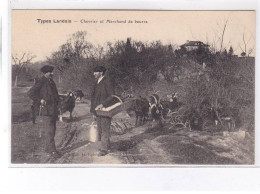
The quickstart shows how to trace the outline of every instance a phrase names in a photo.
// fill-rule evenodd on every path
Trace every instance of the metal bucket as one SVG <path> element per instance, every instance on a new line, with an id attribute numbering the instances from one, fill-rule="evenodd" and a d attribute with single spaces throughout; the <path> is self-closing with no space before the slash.
<path id="1" fill-rule="evenodd" d="M 92 142 L 97 142 L 98 140 L 98 133 L 97 126 L 96 122 L 92 122 L 91 126 L 90 124 L 89 133 L 89 141 Z"/>

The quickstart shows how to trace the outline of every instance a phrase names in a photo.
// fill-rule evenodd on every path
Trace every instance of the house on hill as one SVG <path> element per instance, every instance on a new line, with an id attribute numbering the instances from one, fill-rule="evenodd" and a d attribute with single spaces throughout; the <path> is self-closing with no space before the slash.
<path id="1" fill-rule="evenodd" d="M 209 45 L 202 43 L 204 42 L 198 41 L 191 41 L 187 40 L 187 42 L 179 47 L 184 48 L 188 51 L 196 50 L 200 48 L 204 49 L 205 50 L 209 49 Z"/>

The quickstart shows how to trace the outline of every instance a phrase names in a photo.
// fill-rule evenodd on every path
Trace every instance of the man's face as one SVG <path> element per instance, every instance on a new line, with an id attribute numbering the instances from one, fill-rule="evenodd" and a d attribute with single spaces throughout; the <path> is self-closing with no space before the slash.
<path id="1" fill-rule="evenodd" d="M 97 80 L 98 79 L 102 76 L 102 72 L 94 72 L 94 76 Z"/>
<path id="2" fill-rule="evenodd" d="M 46 74 L 45 72 L 45 77 L 48 78 L 52 78 L 53 76 L 53 72 L 47 72 Z"/>

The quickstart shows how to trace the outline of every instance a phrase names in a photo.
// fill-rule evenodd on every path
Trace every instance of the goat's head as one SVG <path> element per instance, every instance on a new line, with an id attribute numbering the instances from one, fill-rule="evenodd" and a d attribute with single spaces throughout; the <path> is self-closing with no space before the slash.
<path id="1" fill-rule="evenodd" d="M 175 92 L 172 94 L 172 98 L 177 98 L 177 92 Z"/>
<path id="2" fill-rule="evenodd" d="M 76 99 L 77 97 L 77 93 L 70 91 L 65 95 L 68 97 L 72 97 Z"/>
<path id="3" fill-rule="evenodd" d="M 150 104 L 159 104 L 159 100 L 160 100 L 158 95 L 156 94 L 154 94 L 150 96 L 149 100 Z"/>
<path id="4" fill-rule="evenodd" d="M 82 91 L 80 90 L 74 90 L 76 91 L 71 92 L 73 91 L 69 91 L 69 94 L 68 92 L 67 96 L 71 96 L 72 98 L 72 95 L 75 99 L 80 98 L 81 99 L 84 95 Z"/>
<path id="5" fill-rule="evenodd" d="M 78 98 L 82 99 L 80 98 L 84 96 L 85 95 L 79 95 L 81 94 L 77 91 L 73 91 L 72 93 L 74 98 L 76 99 Z M 82 94 L 83 94 L 83 93 L 82 92 Z"/>
<path id="6" fill-rule="evenodd" d="M 172 99 L 172 95 L 167 95 L 167 97 L 169 100 Z"/>
<path id="7" fill-rule="evenodd" d="M 73 92 L 71 91 L 70 90 L 67 94 L 67 96 L 73 96 Z"/>
<path id="8" fill-rule="evenodd" d="M 173 102 L 175 98 L 176 101 L 177 97 L 177 93 L 173 92 L 175 93 L 170 94 L 172 95 L 167 95 L 168 100 L 171 102 Z"/>

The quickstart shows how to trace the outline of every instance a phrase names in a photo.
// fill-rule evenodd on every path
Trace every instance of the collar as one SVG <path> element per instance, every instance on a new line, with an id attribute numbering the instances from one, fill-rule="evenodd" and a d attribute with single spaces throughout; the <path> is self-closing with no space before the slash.
<path id="1" fill-rule="evenodd" d="M 105 76 L 101 76 L 98 80 L 97 84 L 98 83 L 99 84 L 104 77 Z"/>

